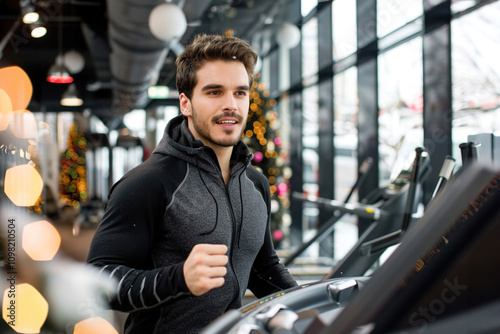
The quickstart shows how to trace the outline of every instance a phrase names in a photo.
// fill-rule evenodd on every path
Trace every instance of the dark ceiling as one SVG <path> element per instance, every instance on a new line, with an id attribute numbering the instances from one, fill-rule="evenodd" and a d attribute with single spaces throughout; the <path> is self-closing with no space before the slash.
<path id="1" fill-rule="evenodd" d="M 33 86 L 33 94 L 28 110 L 33 111 L 79 111 L 88 109 L 101 118 L 112 129 L 116 124 L 115 120 L 132 109 L 149 107 L 152 102 L 144 94 L 151 83 L 167 85 L 175 91 L 175 68 L 174 61 L 178 52 L 199 32 L 224 34 L 230 28 L 234 35 L 249 41 L 260 32 L 268 28 L 270 23 L 283 16 L 292 0 L 185 0 L 171 1 L 183 9 L 189 26 L 183 37 L 173 43 L 158 40 L 149 31 L 147 19 L 150 11 L 163 0 L 0 0 L 0 67 L 16 65 L 24 69 L 31 79 Z M 85 58 L 85 68 L 74 75 L 74 81 L 84 101 L 84 105 L 79 107 L 64 107 L 60 105 L 60 97 L 67 88 L 67 84 L 53 84 L 46 81 L 47 71 L 58 55 L 71 50 L 77 50 Z M 20 21 L 23 3 L 32 3 L 45 23 L 48 32 L 44 37 L 37 39 L 30 37 L 30 27 Z"/>

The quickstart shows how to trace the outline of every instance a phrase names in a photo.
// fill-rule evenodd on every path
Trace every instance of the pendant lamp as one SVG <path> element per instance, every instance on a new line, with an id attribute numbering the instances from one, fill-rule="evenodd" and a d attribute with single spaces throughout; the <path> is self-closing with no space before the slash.
<path id="1" fill-rule="evenodd" d="M 71 83 L 68 87 L 68 88 L 63 94 L 60 103 L 64 106 L 80 106 L 83 104 L 83 100 L 79 97 L 78 91 L 75 84 Z"/>
<path id="2" fill-rule="evenodd" d="M 51 83 L 69 83 L 73 82 L 73 78 L 65 67 L 62 55 L 62 34 L 63 30 L 62 23 L 63 18 L 62 17 L 62 8 L 60 8 L 59 22 L 58 27 L 58 53 L 59 57 L 56 57 L 55 63 L 50 67 L 47 76 L 47 81 Z"/>
<path id="3" fill-rule="evenodd" d="M 73 82 L 73 78 L 62 62 L 56 60 L 56 61 L 49 69 L 47 76 L 47 81 L 51 83 L 65 83 L 65 84 Z"/>

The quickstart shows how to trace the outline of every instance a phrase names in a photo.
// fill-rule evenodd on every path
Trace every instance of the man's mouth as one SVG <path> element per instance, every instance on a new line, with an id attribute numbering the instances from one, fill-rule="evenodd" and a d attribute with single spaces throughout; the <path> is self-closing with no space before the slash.
<path id="1" fill-rule="evenodd" d="M 216 122 L 218 124 L 234 124 L 238 123 L 237 121 L 233 120 L 225 120 Z"/>

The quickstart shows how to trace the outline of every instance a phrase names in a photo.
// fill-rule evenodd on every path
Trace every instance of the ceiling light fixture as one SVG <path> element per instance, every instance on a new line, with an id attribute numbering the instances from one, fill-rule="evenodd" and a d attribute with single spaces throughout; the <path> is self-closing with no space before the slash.
<path id="1" fill-rule="evenodd" d="M 174 3 L 167 2 L 157 5 L 151 12 L 148 21 L 148 25 L 151 32 L 154 36 L 160 40 L 167 41 L 176 40 L 181 38 L 187 29 L 187 22 L 186 17 L 182 9 Z"/>
<path id="2" fill-rule="evenodd" d="M 278 31 L 276 36 L 276 40 L 278 44 L 286 49 L 292 49 L 296 47 L 299 43 L 301 39 L 301 32 L 299 28 L 295 24 L 288 22 L 284 22 Z"/>
<path id="3" fill-rule="evenodd" d="M 66 52 L 63 56 L 63 62 L 64 66 L 68 69 L 71 74 L 75 74 L 81 72 L 85 66 L 85 60 L 83 56 L 78 51 L 74 50 L 71 50 Z"/>
<path id="4" fill-rule="evenodd" d="M 58 61 L 56 61 L 56 63 L 52 65 L 49 69 L 47 77 L 47 81 L 51 83 L 61 83 L 65 84 L 73 82 L 73 78 L 65 67 L 62 62 Z"/>
<path id="5" fill-rule="evenodd" d="M 36 22 L 39 20 L 39 15 L 37 12 L 33 11 L 28 11 L 23 17 L 23 22 L 26 24 L 28 24 Z"/>
<path id="6" fill-rule="evenodd" d="M 83 100 L 79 97 L 78 91 L 75 84 L 71 83 L 68 87 L 68 88 L 63 94 L 60 103 L 64 106 L 80 106 L 83 104 Z"/>
<path id="7" fill-rule="evenodd" d="M 62 54 L 62 43 L 63 45 L 62 33 L 63 29 L 62 28 L 62 13 L 63 9 L 61 4 L 60 9 L 59 15 L 58 34 L 58 53 L 59 57 L 56 57 L 55 63 L 50 67 L 47 76 L 47 81 L 51 83 L 73 83 L 73 78 L 65 67 L 64 64 L 64 60 Z"/>
<path id="8" fill-rule="evenodd" d="M 38 13 L 36 12 L 35 7 L 31 1 L 21 1 L 21 6 L 23 17 L 22 21 L 26 24 L 30 24 L 38 21 L 40 17 Z"/>
<path id="9" fill-rule="evenodd" d="M 30 24 L 31 32 L 31 36 L 34 38 L 40 38 L 46 35 L 47 31 L 47 30 L 41 23 L 35 22 L 37 23 L 32 23 Z"/>

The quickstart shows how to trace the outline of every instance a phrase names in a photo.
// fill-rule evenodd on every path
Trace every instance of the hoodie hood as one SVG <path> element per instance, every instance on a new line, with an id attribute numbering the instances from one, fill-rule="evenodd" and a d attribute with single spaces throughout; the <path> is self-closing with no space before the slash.
<path id="1" fill-rule="evenodd" d="M 164 135 L 152 154 L 161 154 L 174 156 L 211 173 L 220 173 L 220 169 L 217 158 L 214 151 L 209 147 L 204 145 L 200 140 L 196 140 L 188 129 L 188 121 L 181 114 L 170 120 L 165 129 Z M 231 159 L 231 169 L 233 171 L 243 166 L 249 165 L 253 157 L 253 155 L 241 139 L 234 147 Z"/>

